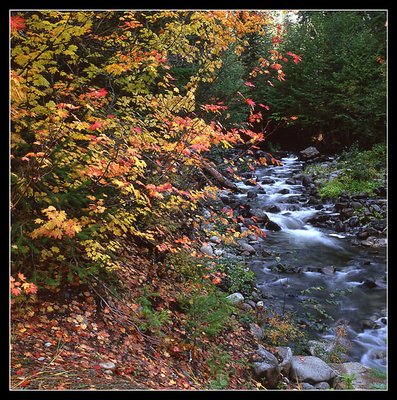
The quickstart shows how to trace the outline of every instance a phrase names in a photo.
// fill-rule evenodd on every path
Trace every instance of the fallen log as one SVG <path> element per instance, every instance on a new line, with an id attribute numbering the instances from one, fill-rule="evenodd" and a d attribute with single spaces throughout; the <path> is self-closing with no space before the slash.
<path id="1" fill-rule="evenodd" d="M 227 188 L 239 193 L 242 193 L 241 189 L 240 189 L 233 183 L 217 170 L 215 164 L 206 161 L 201 158 L 200 161 L 201 166 L 203 171 L 211 175 L 222 187 Z"/>

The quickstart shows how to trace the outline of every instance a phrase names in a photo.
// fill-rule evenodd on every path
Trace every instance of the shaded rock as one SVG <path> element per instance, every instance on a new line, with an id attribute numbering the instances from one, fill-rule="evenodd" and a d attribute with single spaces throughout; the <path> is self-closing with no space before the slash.
<path id="1" fill-rule="evenodd" d="M 315 388 L 319 390 L 326 390 L 330 389 L 330 385 L 326 382 L 321 382 L 316 384 L 315 383 L 314 388 Z"/>
<path id="2" fill-rule="evenodd" d="M 290 376 L 293 381 L 297 379 L 301 382 L 306 382 L 312 384 L 318 383 L 323 381 L 328 382 L 332 386 L 337 375 L 336 371 L 332 369 L 329 365 L 319 358 L 314 356 L 293 356 L 292 359 Z"/>
<path id="3" fill-rule="evenodd" d="M 281 211 L 281 208 L 279 206 L 275 205 L 271 205 L 266 207 L 265 206 L 265 211 L 272 213 L 277 213 Z"/>
<path id="4" fill-rule="evenodd" d="M 286 194 L 290 193 L 290 190 L 286 188 L 282 189 L 277 192 L 280 194 Z"/>
<path id="5" fill-rule="evenodd" d="M 292 359 L 293 355 L 292 351 L 290 347 L 278 346 L 276 348 L 278 352 L 282 359 L 282 363 L 279 363 L 280 372 L 284 372 L 284 375 L 288 376 L 291 368 Z"/>
<path id="6" fill-rule="evenodd" d="M 294 179 L 289 178 L 287 179 L 286 179 L 285 183 L 290 185 L 294 185 L 296 184 L 296 180 Z"/>
<path id="7" fill-rule="evenodd" d="M 265 225 L 265 226 L 268 230 L 275 231 L 280 231 L 281 229 L 281 228 L 278 224 L 273 221 L 268 221 Z"/>
<path id="8" fill-rule="evenodd" d="M 307 175 L 303 175 L 302 178 L 302 185 L 306 187 L 310 185 L 311 183 L 312 185 L 313 179 L 311 176 Z"/>
<path id="9" fill-rule="evenodd" d="M 256 339 L 261 340 L 264 338 L 264 333 L 261 327 L 255 323 L 250 323 L 250 330 L 253 335 Z"/>
<path id="10" fill-rule="evenodd" d="M 299 152 L 299 156 L 298 154 L 300 160 L 304 160 L 305 161 L 313 159 L 319 155 L 321 153 L 313 146 L 311 146 Z"/>
<path id="11" fill-rule="evenodd" d="M 304 390 L 315 390 L 315 387 L 312 385 L 306 382 L 303 382 L 301 385 L 301 389 Z"/>
<path id="12" fill-rule="evenodd" d="M 263 210 L 259 209 L 252 209 L 251 211 L 252 217 L 256 217 L 255 218 L 258 223 L 264 223 L 268 221 L 269 221 L 269 217 L 267 215 Z"/>
<path id="13" fill-rule="evenodd" d="M 271 178 L 267 177 L 265 177 L 262 181 L 261 183 L 264 184 L 271 184 L 275 183 L 275 180 Z"/>
<path id="14" fill-rule="evenodd" d="M 321 268 L 320 272 L 327 275 L 331 275 L 335 273 L 335 267 L 333 266 L 328 266 Z"/>
<path id="15" fill-rule="evenodd" d="M 246 195 L 248 199 L 252 199 L 256 197 L 257 197 L 258 193 L 257 195 L 257 191 L 253 190 L 251 190 L 247 192 Z"/>
<path id="16" fill-rule="evenodd" d="M 226 297 L 227 300 L 232 304 L 237 305 L 243 302 L 244 301 L 244 297 L 241 293 L 237 292 L 235 293 L 233 293 Z"/>
<path id="17" fill-rule="evenodd" d="M 371 289 L 376 287 L 378 286 L 375 280 L 374 279 L 367 278 L 367 279 L 363 280 L 365 281 L 360 285 Z"/>
<path id="18" fill-rule="evenodd" d="M 272 388 L 276 388 L 278 381 L 280 372 L 278 362 L 276 357 L 272 354 L 263 348 L 263 346 L 259 346 L 257 353 L 258 357 L 261 361 L 253 363 L 254 371 L 257 378 L 263 379 L 266 381 L 267 387 Z"/>

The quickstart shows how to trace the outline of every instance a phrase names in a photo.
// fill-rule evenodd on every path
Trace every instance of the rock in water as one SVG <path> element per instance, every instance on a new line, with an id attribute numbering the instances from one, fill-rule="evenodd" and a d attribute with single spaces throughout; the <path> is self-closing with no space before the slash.
<path id="1" fill-rule="evenodd" d="M 313 356 L 293 356 L 292 358 L 290 375 L 292 380 L 296 381 L 297 378 L 301 382 L 306 382 L 312 384 L 323 382 L 328 382 L 332 388 L 335 379 L 338 373 L 322 360 L 320 358 Z"/>

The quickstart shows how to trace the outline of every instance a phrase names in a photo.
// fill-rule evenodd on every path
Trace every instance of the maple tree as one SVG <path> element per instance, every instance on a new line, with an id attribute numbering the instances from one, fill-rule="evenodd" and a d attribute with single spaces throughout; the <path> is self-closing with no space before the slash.
<path id="1" fill-rule="evenodd" d="M 227 112 L 228 106 L 219 100 L 211 104 L 198 104 L 195 93 L 203 82 L 213 82 L 222 64 L 222 57 L 232 45 L 236 54 L 242 54 L 249 44 L 245 37 L 253 32 L 266 36 L 274 24 L 272 13 L 265 11 L 167 11 L 74 11 L 34 11 L 14 12 L 11 17 L 11 69 L 10 74 L 11 106 L 11 205 L 13 225 L 12 234 L 12 270 L 28 273 L 36 280 L 44 279 L 49 270 L 59 270 L 85 277 L 89 273 L 117 268 L 120 264 L 117 255 L 123 239 L 133 240 L 139 238 L 156 247 L 158 252 L 173 252 L 190 244 L 170 221 L 183 217 L 195 226 L 194 216 L 197 204 L 216 190 L 214 186 L 203 186 L 197 178 L 197 171 L 203 171 L 206 154 L 215 146 L 230 147 L 243 141 L 244 136 L 252 146 L 264 139 L 263 134 L 243 126 L 228 130 L 216 119 L 216 115 Z M 197 70 L 181 88 L 175 85 L 172 57 L 194 64 Z M 269 59 L 261 58 L 254 72 L 258 73 L 265 69 L 271 80 L 269 67 L 277 70 L 274 79 L 282 79 L 281 64 L 275 61 L 274 53 L 269 53 Z M 242 95 L 241 101 L 249 106 L 249 124 L 261 120 L 262 116 L 254 101 Z M 35 264 L 34 273 L 28 269 L 32 259 Z M 255 87 L 250 79 L 244 86 Z M 48 221 L 41 220 L 44 213 Z"/>

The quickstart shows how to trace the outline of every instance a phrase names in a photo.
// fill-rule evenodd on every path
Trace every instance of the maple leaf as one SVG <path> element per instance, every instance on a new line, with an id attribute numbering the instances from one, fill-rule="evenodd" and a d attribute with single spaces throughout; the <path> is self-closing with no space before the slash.
<path id="1" fill-rule="evenodd" d="M 286 54 L 291 56 L 292 58 L 293 56 L 293 61 L 296 65 L 297 64 L 302 61 L 301 57 L 297 55 L 296 54 L 291 52 L 287 52 Z"/>
<path id="2" fill-rule="evenodd" d="M 270 110 L 270 107 L 267 105 L 261 103 L 257 104 L 261 107 L 267 109 L 265 110 Z"/>
<path id="3" fill-rule="evenodd" d="M 270 67 L 277 70 L 277 71 L 281 70 L 282 66 L 282 65 L 278 63 L 275 63 L 270 66 Z"/>
<path id="4" fill-rule="evenodd" d="M 11 32 L 19 31 L 25 28 L 26 28 L 25 19 L 17 15 L 13 16 L 11 16 L 10 20 Z"/>
<path id="5" fill-rule="evenodd" d="M 21 273 L 18 273 L 17 275 L 20 280 L 25 281 L 26 281 L 26 277 Z"/>
<path id="6" fill-rule="evenodd" d="M 291 116 L 290 119 L 292 120 L 296 120 L 299 118 L 296 116 Z"/>
<path id="7" fill-rule="evenodd" d="M 248 105 L 253 108 L 254 108 L 255 104 L 255 103 L 252 99 L 246 98 L 245 100 Z"/>
<path id="8" fill-rule="evenodd" d="M 252 83 L 248 81 L 244 83 L 245 85 L 250 87 L 254 87 L 256 86 Z"/>
<path id="9" fill-rule="evenodd" d="M 88 129 L 92 131 L 96 130 L 97 129 L 102 127 L 102 124 L 100 122 L 96 121 L 90 125 Z"/>

